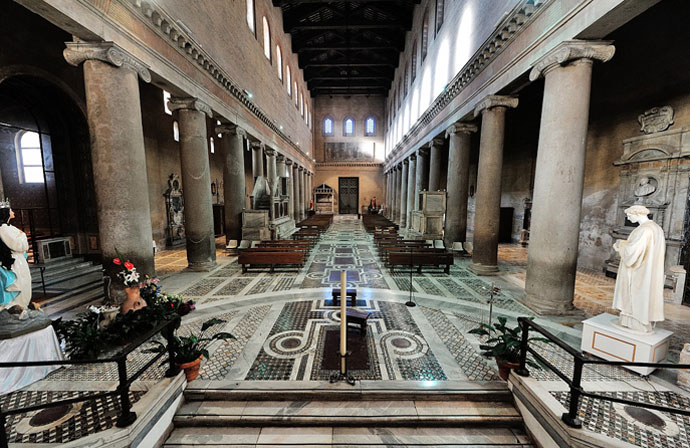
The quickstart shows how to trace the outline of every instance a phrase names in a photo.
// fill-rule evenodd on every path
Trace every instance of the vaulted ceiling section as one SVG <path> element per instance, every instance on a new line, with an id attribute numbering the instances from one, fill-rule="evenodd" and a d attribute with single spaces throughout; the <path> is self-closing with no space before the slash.
<path id="1" fill-rule="evenodd" d="M 338 1 L 296 0 L 273 0 L 274 5 L 282 8 L 284 31 L 291 34 L 293 51 L 298 54 L 299 65 L 304 71 L 305 79 L 313 96 L 328 94 L 386 94 L 390 87 L 400 54 L 404 50 L 405 33 L 410 30 L 414 7 L 420 0 L 383 1 L 379 0 Z"/>

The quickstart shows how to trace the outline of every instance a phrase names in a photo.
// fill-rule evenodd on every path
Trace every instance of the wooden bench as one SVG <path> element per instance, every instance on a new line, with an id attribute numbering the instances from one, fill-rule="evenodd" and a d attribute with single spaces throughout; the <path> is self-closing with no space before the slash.
<path id="1" fill-rule="evenodd" d="M 361 335 L 365 337 L 367 330 L 367 320 L 370 316 L 370 312 L 362 311 L 355 309 L 347 309 L 346 312 L 347 324 L 349 325 L 351 323 L 355 325 L 359 325 Z"/>
<path id="2" fill-rule="evenodd" d="M 350 299 L 350 306 L 355 307 L 356 305 L 356 300 L 357 294 L 356 289 L 346 288 L 346 298 Z M 340 303 L 341 292 L 341 288 L 333 288 L 332 291 L 332 295 L 333 305 L 336 306 Z"/>
<path id="3" fill-rule="evenodd" d="M 303 267 L 306 258 L 304 251 L 298 250 L 287 250 L 283 251 L 277 250 L 270 250 L 266 251 L 253 249 L 247 249 L 240 252 L 238 258 L 238 264 L 242 265 L 242 272 L 246 274 L 248 264 L 253 267 L 257 265 L 270 266 L 270 272 L 275 272 L 275 266 L 296 266 Z"/>
<path id="4" fill-rule="evenodd" d="M 445 266 L 444 272 L 449 275 L 450 271 L 450 266 L 454 264 L 453 254 L 445 252 L 418 252 L 416 251 L 412 254 L 404 252 L 397 252 L 393 251 L 388 254 L 388 260 L 392 274 L 394 271 L 394 267 L 399 265 L 412 267 L 417 266 L 420 274 L 423 266 L 434 266 L 438 267 Z"/>

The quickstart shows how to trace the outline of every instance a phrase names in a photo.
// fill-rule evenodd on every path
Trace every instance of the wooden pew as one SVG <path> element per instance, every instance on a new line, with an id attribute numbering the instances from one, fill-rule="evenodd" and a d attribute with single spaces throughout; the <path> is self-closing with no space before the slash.
<path id="1" fill-rule="evenodd" d="M 304 250 L 292 249 L 281 250 L 276 248 L 253 248 L 240 251 L 238 258 L 238 264 L 242 265 L 242 272 L 246 274 L 248 265 L 253 267 L 257 265 L 270 266 L 270 272 L 275 272 L 275 266 L 296 266 L 303 267 L 306 259 L 306 254 Z"/>
<path id="2" fill-rule="evenodd" d="M 415 251 L 412 255 L 408 252 L 391 252 L 388 254 L 388 258 L 390 266 L 390 272 L 393 273 L 395 266 L 408 266 L 411 268 L 417 265 L 418 271 L 420 274 L 423 266 L 431 266 L 440 267 L 445 265 L 444 273 L 450 274 L 450 266 L 454 264 L 453 254 L 445 252 L 419 252 Z M 439 250 L 443 249 L 435 249 Z"/>

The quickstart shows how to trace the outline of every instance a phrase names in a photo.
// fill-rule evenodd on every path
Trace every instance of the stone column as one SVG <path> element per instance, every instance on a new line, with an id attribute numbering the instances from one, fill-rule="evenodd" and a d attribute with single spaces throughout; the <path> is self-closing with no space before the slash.
<path id="1" fill-rule="evenodd" d="M 277 154 L 276 159 L 276 196 L 282 196 L 282 183 L 281 178 L 286 177 L 286 160 L 285 156 L 281 154 Z"/>
<path id="2" fill-rule="evenodd" d="M 260 176 L 264 176 L 263 155 L 264 148 L 264 144 L 258 141 L 251 142 L 252 154 L 252 162 L 253 178 L 255 179 Z"/>
<path id="3" fill-rule="evenodd" d="M 474 125 L 466 123 L 455 123 L 446 130 L 446 136 L 450 137 L 447 183 L 447 203 L 444 235 L 445 247 L 451 247 L 453 242 L 466 242 L 468 188 L 471 133 L 476 132 L 478 128 Z"/>
<path id="4" fill-rule="evenodd" d="M 428 158 L 429 152 L 427 148 L 420 148 L 417 152 L 416 173 L 415 186 L 414 205 L 413 210 L 420 210 L 420 205 L 419 198 L 420 194 L 426 187 L 428 180 Z"/>
<path id="5" fill-rule="evenodd" d="M 92 162 L 96 197 L 98 208 L 99 242 L 105 268 L 113 276 L 117 270 L 111 260 L 116 258 L 116 249 L 133 263 L 141 274 L 155 275 L 152 241 L 152 229 L 138 77 L 149 83 L 152 77 L 144 65 L 112 42 L 68 42 L 63 53 L 67 62 L 75 66 L 83 63 L 88 125 L 90 130 Z"/>
<path id="6" fill-rule="evenodd" d="M 247 136 L 245 130 L 233 124 L 221 124 L 215 128 L 215 134 L 222 134 L 219 144 L 224 160 L 223 180 L 224 206 L 224 220 L 226 236 L 226 242 L 230 240 L 240 241 L 242 236 L 242 214 L 244 210 L 246 191 L 244 172 L 244 162 L 243 141 Z"/>
<path id="7" fill-rule="evenodd" d="M 266 157 L 266 174 L 269 187 L 269 193 L 271 197 L 276 197 L 277 177 L 277 173 L 276 152 L 273 148 L 265 147 L 264 153 Z M 269 219 L 276 219 L 274 206 L 271 202 L 269 210 Z"/>
<path id="8" fill-rule="evenodd" d="M 298 170 L 297 181 L 298 179 L 297 188 L 297 196 L 296 194 L 297 201 L 298 217 L 298 221 L 302 221 L 304 218 L 304 200 L 303 202 L 304 194 L 304 176 L 303 178 L 304 168 L 299 165 Z"/>
<path id="9" fill-rule="evenodd" d="M 402 174 L 403 166 L 401 162 L 396 168 L 396 184 L 395 188 L 396 192 L 395 191 L 396 199 L 396 211 L 395 220 L 399 225 L 399 227 L 403 228 L 401 221 L 402 193 Z"/>
<path id="10" fill-rule="evenodd" d="M 311 210 L 310 203 L 311 205 L 312 195 L 312 178 L 313 174 L 309 171 L 307 175 L 307 179 L 306 200 L 306 204 L 307 210 Z"/>
<path id="11" fill-rule="evenodd" d="M 285 159 L 287 182 L 287 193 L 289 197 L 288 202 L 288 216 L 293 219 L 295 215 L 294 212 L 294 197 L 293 184 L 294 186 L 293 178 L 294 180 L 293 171 L 293 161 L 289 159 Z"/>
<path id="12" fill-rule="evenodd" d="M 476 203 L 474 238 L 474 248 L 472 256 L 472 264 L 469 269 L 479 275 L 491 275 L 498 271 L 497 260 L 498 238 L 499 227 L 504 134 L 505 128 L 505 113 L 508 107 L 516 108 L 519 99 L 505 96 L 489 95 L 476 106 L 474 113 L 475 117 L 482 115 Z"/>
<path id="13" fill-rule="evenodd" d="M 444 142 L 444 138 L 433 138 L 429 144 L 430 146 L 429 171 L 429 191 L 436 191 L 440 190 L 441 168 L 440 159 L 441 161 L 441 149 Z"/>
<path id="14" fill-rule="evenodd" d="M 615 48 L 607 42 L 566 41 L 537 61 L 530 74 L 530 79 L 535 80 L 543 75 L 545 79 L 535 176 L 525 296 L 525 303 L 538 313 L 559 314 L 569 311 L 572 307 L 577 261 L 581 213 L 592 67 L 594 59 L 605 62 L 613 57 Z"/>
<path id="15" fill-rule="evenodd" d="M 409 162 L 407 184 L 407 203 L 406 208 L 407 212 L 406 219 L 408 228 L 411 228 L 411 214 L 414 209 L 415 188 L 416 182 L 416 155 L 414 154 L 409 157 Z"/>
<path id="16" fill-rule="evenodd" d="M 407 220 L 407 187 L 408 177 L 409 163 L 409 159 L 405 158 L 402 163 L 401 179 L 400 198 L 400 220 L 399 225 L 401 229 L 406 228 Z"/>
<path id="17" fill-rule="evenodd" d="M 212 203 L 210 187 L 211 183 L 210 174 L 206 117 L 212 115 L 210 107 L 196 98 L 172 98 L 169 103 L 170 110 L 177 113 L 180 132 L 180 152 L 183 188 L 185 203 L 185 226 L 188 269 L 195 271 L 207 271 L 215 265 L 216 255 Z"/>
<path id="18" fill-rule="evenodd" d="M 292 169 L 292 193 L 291 200 L 293 207 L 293 217 L 296 223 L 299 222 L 299 203 L 298 199 L 299 193 L 299 174 L 297 162 L 293 162 Z"/>

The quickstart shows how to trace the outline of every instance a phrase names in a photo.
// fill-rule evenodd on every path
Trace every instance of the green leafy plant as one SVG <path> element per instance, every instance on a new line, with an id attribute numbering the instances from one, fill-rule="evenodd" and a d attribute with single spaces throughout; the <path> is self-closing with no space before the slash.
<path id="1" fill-rule="evenodd" d="M 217 318 L 212 318 L 202 324 L 200 335 L 195 335 L 190 331 L 188 336 L 181 337 L 176 334 L 170 342 L 173 352 L 174 362 L 180 365 L 194 361 L 203 356 L 207 359 L 211 356 L 206 348 L 213 340 L 221 340 L 236 339 L 232 334 L 225 332 L 218 332 L 209 337 L 206 336 L 207 330 L 216 325 L 227 322 Z M 168 352 L 168 345 L 162 341 L 151 341 L 155 346 L 144 351 L 148 353 L 155 353 Z"/>
<path id="2" fill-rule="evenodd" d="M 478 328 L 471 329 L 468 333 L 488 337 L 479 347 L 483 351 L 482 355 L 493 357 L 500 362 L 519 363 L 520 359 L 520 348 L 522 337 L 522 330 L 519 325 L 511 328 L 507 326 L 507 318 L 499 316 L 498 323 L 493 326 L 483 322 Z M 539 369 L 542 367 L 528 358 L 526 362 L 529 366 Z M 549 343 L 548 339 L 537 337 L 533 337 L 528 340 Z"/>

